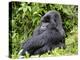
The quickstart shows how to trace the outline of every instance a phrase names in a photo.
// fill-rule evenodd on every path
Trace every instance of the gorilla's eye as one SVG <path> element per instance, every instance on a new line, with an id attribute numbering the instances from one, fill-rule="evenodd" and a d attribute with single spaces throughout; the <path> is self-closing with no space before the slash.
<path id="1" fill-rule="evenodd" d="M 56 13 L 54 16 L 54 20 L 56 23 L 58 16 Z"/>
<path id="2" fill-rule="evenodd" d="M 50 18 L 51 17 L 47 16 L 44 18 L 45 22 L 50 22 Z"/>
<path id="3" fill-rule="evenodd" d="M 49 19 L 45 19 L 45 22 L 49 22 Z"/>
<path id="4" fill-rule="evenodd" d="M 56 22 L 56 19 L 53 20 Z"/>

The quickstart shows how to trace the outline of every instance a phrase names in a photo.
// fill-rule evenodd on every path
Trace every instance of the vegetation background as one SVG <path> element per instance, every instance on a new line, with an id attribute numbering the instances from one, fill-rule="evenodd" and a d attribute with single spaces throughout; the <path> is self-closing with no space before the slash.
<path id="1" fill-rule="evenodd" d="M 62 18 L 64 30 L 65 30 L 66 34 L 65 41 L 66 39 L 66 49 L 61 49 L 57 48 L 51 51 L 50 54 L 46 53 L 40 56 L 41 57 L 55 56 L 59 56 L 63 55 L 61 56 L 67 55 L 65 56 L 70 55 L 74 55 L 78 54 L 78 35 L 77 37 L 78 33 L 78 6 L 76 5 L 67 5 L 55 4 L 39 3 L 23 2 L 10 2 L 9 5 L 9 57 L 12 58 L 18 58 L 18 52 L 20 51 L 22 42 L 23 42 L 31 37 L 32 35 L 33 30 L 40 24 L 40 20 L 43 15 L 47 12 L 51 10 L 55 10 L 59 12 L 60 12 Z M 26 58 L 28 58 L 27 56 Z"/>

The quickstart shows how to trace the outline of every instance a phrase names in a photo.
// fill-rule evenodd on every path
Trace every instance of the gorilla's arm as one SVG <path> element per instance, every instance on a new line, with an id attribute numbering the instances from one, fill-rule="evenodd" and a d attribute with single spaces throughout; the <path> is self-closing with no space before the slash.
<path id="1" fill-rule="evenodd" d="M 40 34 L 40 27 L 38 26 L 33 32 L 32 36 L 36 36 Z M 28 41 L 24 41 L 21 46 L 22 46 L 22 49 L 23 47 L 27 42 Z M 30 40 L 32 38 L 27 39 Z"/>
<path id="2" fill-rule="evenodd" d="M 46 41 L 44 41 L 45 39 L 45 34 L 42 34 L 34 36 L 30 39 L 28 40 L 27 41 L 24 45 L 23 48 L 27 48 L 30 49 L 34 47 L 40 47 L 44 45 Z M 46 34 L 46 36 L 47 36 L 47 35 Z M 36 42 L 37 42 L 37 43 L 36 44 Z"/>
<path id="3" fill-rule="evenodd" d="M 37 36 L 32 37 L 30 40 L 29 40 L 24 44 L 23 49 L 25 49 L 26 48 L 26 50 L 37 49 L 37 48 L 43 47 L 44 45 L 48 43 L 54 43 L 56 41 L 57 42 L 58 41 L 59 42 L 59 38 L 60 40 L 63 40 L 61 39 L 61 35 L 59 33 L 56 32 L 57 31 L 49 32 L 48 31 L 47 32 L 45 31 L 45 32 L 43 32 L 43 33 Z M 55 39 L 53 40 L 53 39 Z M 36 42 L 38 42 L 36 43 Z M 55 36 L 54 35 L 55 35 Z M 59 36 L 58 35 L 59 35 Z M 58 37 L 57 37 L 58 36 Z M 45 40 L 46 40 L 46 41 Z"/>

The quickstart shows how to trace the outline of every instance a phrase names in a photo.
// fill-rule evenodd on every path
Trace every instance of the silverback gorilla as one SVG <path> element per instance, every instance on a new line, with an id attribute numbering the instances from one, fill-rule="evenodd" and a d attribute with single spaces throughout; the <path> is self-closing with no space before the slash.
<path id="1" fill-rule="evenodd" d="M 33 55 L 39 54 L 39 55 L 49 51 L 57 47 L 61 48 L 60 47 L 66 48 L 65 47 L 65 34 L 64 30 L 62 26 L 62 23 L 60 14 L 56 11 L 51 11 L 47 12 L 41 19 L 41 23 L 40 26 L 39 26 L 34 30 L 32 38 L 31 38 L 24 43 L 22 47 L 23 51 L 22 49 L 20 53 L 19 53 L 22 57 L 26 52 L 30 54 L 30 56 Z"/>

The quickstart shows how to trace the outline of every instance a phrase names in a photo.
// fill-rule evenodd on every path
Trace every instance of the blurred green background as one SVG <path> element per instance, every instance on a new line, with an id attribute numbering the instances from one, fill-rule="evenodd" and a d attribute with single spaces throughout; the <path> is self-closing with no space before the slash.
<path id="1" fill-rule="evenodd" d="M 62 49 L 56 48 L 56 49 L 51 51 L 50 54 L 46 53 L 40 56 L 41 57 L 55 56 L 59 56 L 63 55 L 61 56 L 67 55 L 65 56 L 70 55 L 77 55 L 78 53 L 78 35 L 77 37 L 78 33 L 78 6 L 76 5 L 67 5 L 55 4 L 39 3 L 33 3 L 27 2 L 29 3 L 25 2 L 10 2 L 9 5 L 9 57 L 12 58 L 17 58 L 18 56 L 18 52 L 20 51 L 22 42 L 23 42 L 31 37 L 34 29 L 40 24 L 40 20 L 43 15 L 47 12 L 51 10 L 55 10 L 59 12 L 60 12 L 62 18 L 64 30 L 65 30 L 66 34 L 65 41 L 66 39 L 66 49 Z"/>

